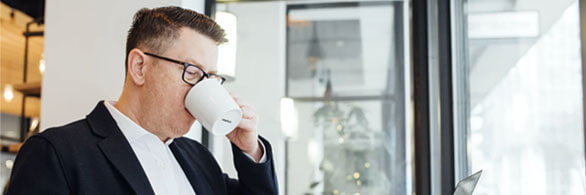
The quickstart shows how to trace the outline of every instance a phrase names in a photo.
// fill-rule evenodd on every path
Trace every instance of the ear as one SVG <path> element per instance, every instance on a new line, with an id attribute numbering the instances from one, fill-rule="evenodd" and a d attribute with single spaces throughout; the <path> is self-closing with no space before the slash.
<path id="1" fill-rule="evenodd" d="M 141 86 L 145 83 L 146 78 L 146 68 L 145 64 L 146 56 L 142 51 L 136 48 L 135 48 L 130 51 L 128 55 L 127 68 L 128 72 L 127 72 L 129 80 L 136 85 Z"/>

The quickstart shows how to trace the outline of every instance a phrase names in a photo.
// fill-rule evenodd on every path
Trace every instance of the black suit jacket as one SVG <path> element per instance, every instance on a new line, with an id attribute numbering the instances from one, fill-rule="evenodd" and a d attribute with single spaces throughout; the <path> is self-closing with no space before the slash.
<path id="1" fill-rule="evenodd" d="M 8 194 L 129 194 L 154 194 L 148 179 L 130 145 L 105 107 L 104 102 L 100 101 L 93 111 L 86 118 L 61 127 L 52 128 L 29 138 L 24 144 L 17 155 L 7 190 Z M 232 148 L 235 166 L 238 173 L 239 180 L 232 179 L 223 173 L 213 156 L 206 148 L 197 142 L 187 138 L 176 138 L 169 146 L 190 182 L 194 190 L 199 195 L 216 194 L 278 194 L 277 181 L 274 170 L 271 146 L 265 139 L 261 138 L 265 147 L 267 162 L 256 164 L 232 143 Z"/>

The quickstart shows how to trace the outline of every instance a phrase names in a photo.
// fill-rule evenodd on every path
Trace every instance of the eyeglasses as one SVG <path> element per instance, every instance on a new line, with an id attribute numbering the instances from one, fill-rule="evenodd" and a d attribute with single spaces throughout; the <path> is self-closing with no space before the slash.
<path id="1" fill-rule="evenodd" d="M 188 84 L 193 86 L 205 78 L 213 79 L 217 80 L 220 84 L 223 84 L 226 80 L 226 78 L 222 76 L 205 72 L 203 69 L 193 64 L 188 63 L 160 56 L 150 53 L 144 52 L 144 54 L 160 59 L 179 64 L 184 66 L 182 77 L 182 80 Z"/>

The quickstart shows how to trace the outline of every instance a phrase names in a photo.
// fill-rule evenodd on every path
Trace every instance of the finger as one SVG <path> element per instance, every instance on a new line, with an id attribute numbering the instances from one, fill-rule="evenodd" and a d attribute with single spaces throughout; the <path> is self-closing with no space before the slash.
<path id="1" fill-rule="evenodd" d="M 242 118 L 257 120 L 258 116 L 255 108 L 251 106 L 243 106 L 242 108 L 241 106 L 242 114 Z"/>
<path id="2" fill-rule="evenodd" d="M 241 106 L 240 107 L 240 108 L 243 112 L 244 115 L 256 115 L 256 108 L 254 106 L 248 105 L 243 105 Z"/>
<path id="3" fill-rule="evenodd" d="M 234 99 L 234 101 L 240 104 L 241 100 L 242 102 L 241 97 L 234 95 L 231 94 L 233 99 Z"/>
<path id="4" fill-rule="evenodd" d="M 234 98 L 234 100 L 237 104 L 240 108 L 241 107 L 245 105 L 245 103 L 239 98 Z"/>
<path id="5" fill-rule="evenodd" d="M 237 136 L 239 132 L 235 130 L 232 131 L 226 135 L 230 140 L 231 138 Z M 240 128 L 235 128 L 238 129 Z"/>
<path id="6" fill-rule="evenodd" d="M 256 123 L 255 121 L 248 119 L 242 119 L 238 125 L 237 128 L 243 129 L 245 131 L 256 131 L 257 128 Z"/>
<path id="7" fill-rule="evenodd" d="M 235 102 L 241 107 L 246 105 L 247 106 L 250 104 L 245 100 L 239 97 L 234 97 Z"/>

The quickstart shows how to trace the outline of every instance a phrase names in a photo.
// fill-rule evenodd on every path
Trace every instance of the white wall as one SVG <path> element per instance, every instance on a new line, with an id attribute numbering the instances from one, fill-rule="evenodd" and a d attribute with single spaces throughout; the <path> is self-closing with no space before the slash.
<path id="1" fill-rule="evenodd" d="M 43 76 L 41 123 L 41 129 L 65 124 L 85 117 L 91 111 L 98 101 L 105 99 L 110 100 L 117 100 L 123 87 L 126 34 L 131 24 L 134 13 L 141 8 L 146 7 L 150 8 L 167 5 L 180 5 L 200 11 L 203 6 L 203 0 L 182 1 L 178 0 L 126 0 L 122 1 L 108 0 L 97 1 L 87 0 L 52 0 L 46 2 L 45 49 L 46 70 Z"/>
<path id="2" fill-rule="evenodd" d="M 252 3 L 234 3 L 226 5 L 227 11 L 237 15 L 237 48 L 235 82 L 225 84 L 228 90 L 256 107 L 260 118 L 259 123 L 259 133 L 264 137 L 269 140 L 272 145 L 280 191 L 283 195 L 284 183 L 284 144 L 280 126 L 280 99 L 285 93 L 285 24 L 285 4 L 281 2 L 256 2 Z M 233 167 L 231 148 L 226 138 L 222 136 L 214 138 L 214 152 L 224 171 L 232 177 L 236 177 L 236 172 Z"/>

